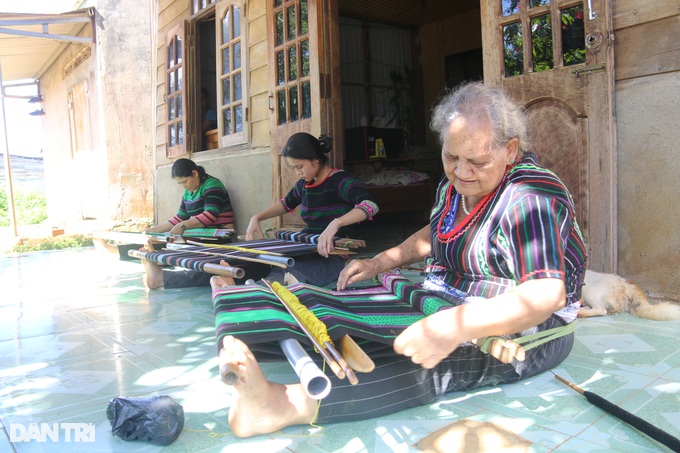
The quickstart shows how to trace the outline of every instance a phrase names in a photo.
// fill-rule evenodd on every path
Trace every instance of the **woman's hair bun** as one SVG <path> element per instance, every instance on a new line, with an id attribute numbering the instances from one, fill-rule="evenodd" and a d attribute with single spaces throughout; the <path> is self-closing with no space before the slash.
<path id="1" fill-rule="evenodd" d="M 333 140 L 331 136 L 322 135 L 318 138 L 319 142 L 320 148 L 323 153 L 327 153 L 331 151 L 332 147 Z"/>

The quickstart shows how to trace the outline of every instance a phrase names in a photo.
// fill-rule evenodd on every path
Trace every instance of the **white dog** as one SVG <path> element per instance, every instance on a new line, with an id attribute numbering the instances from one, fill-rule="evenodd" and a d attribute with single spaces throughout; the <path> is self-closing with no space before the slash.
<path id="1" fill-rule="evenodd" d="M 588 317 L 627 312 L 639 317 L 654 320 L 680 320 L 680 304 L 665 302 L 651 304 L 645 292 L 638 286 L 615 274 L 604 274 L 593 271 L 587 270 L 585 276 L 585 285 L 582 289 L 582 299 L 583 305 L 579 312 L 579 317 Z"/>

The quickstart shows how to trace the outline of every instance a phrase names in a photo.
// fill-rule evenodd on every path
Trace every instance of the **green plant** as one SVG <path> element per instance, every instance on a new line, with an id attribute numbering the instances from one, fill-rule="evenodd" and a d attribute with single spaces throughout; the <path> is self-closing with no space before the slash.
<path id="1" fill-rule="evenodd" d="M 20 192 L 15 195 L 15 206 L 16 220 L 18 224 L 26 225 L 43 223 L 47 218 L 47 207 L 45 195 L 39 191 L 32 191 L 28 192 Z M 6 226 L 10 225 L 9 205 L 7 194 L 4 189 L 0 191 L 0 226 Z"/>
<path id="2" fill-rule="evenodd" d="M 392 115 L 386 125 L 394 124 L 398 128 L 403 129 L 405 144 L 410 143 L 414 125 L 414 119 L 412 106 L 413 96 L 413 73 L 409 67 L 405 65 L 403 71 L 394 69 L 390 71 L 391 86 L 389 88 L 391 95 L 388 105 L 392 112 Z"/>
<path id="3" fill-rule="evenodd" d="M 533 68 L 533 72 L 545 71 L 553 68 L 553 53 L 554 49 L 552 23 L 549 15 L 542 15 L 531 18 L 529 31 L 525 38 L 520 21 L 503 26 L 504 64 L 506 77 L 521 75 L 524 71 L 523 41 L 528 38 L 531 43 Z M 562 42 L 562 53 L 561 57 L 564 66 L 585 63 L 586 59 L 583 5 L 578 5 L 560 10 L 560 38 Z M 503 11 L 507 14 L 514 14 L 520 10 L 520 0 L 503 0 Z M 548 3 L 543 0 L 532 0 L 530 8 Z"/>
<path id="4" fill-rule="evenodd" d="M 82 235 L 71 235 L 67 236 L 60 236 L 53 238 L 47 238 L 22 242 L 18 244 L 11 249 L 6 252 L 8 253 L 21 253 L 37 251 L 52 250 L 59 250 L 69 248 L 92 246 L 93 244 L 92 238 Z"/>

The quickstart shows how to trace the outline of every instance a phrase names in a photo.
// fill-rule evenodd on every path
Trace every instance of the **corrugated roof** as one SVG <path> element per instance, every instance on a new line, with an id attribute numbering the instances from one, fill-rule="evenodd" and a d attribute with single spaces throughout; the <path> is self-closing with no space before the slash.
<path id="1" fill-rule="evenodd" d="M 37 80 L 55 60 L 69 43 L 76 42 L 95 42 L 96 37 L 95 30 L 96 11 L 93 7 L 60 14 L 42 14 L 0 13 L 0 60 L 3 82 L 27 79 Z M 78 37 L 84 26 L 92 26 L 92 38 Z"/>

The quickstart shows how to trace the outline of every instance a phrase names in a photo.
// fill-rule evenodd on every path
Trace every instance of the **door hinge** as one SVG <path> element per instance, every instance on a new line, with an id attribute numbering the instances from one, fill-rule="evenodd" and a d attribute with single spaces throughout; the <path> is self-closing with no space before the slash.
<path id="1" fill-rule="evenodd" d="M 580 68 L 575 69 L 571 71 L 572 73 L 575 77 L 579 77 L 581 74 L 585 74 L 604 70 L 606 66 L 605 63 L 599 63 L 601 64 L 597 64 Z"/>

